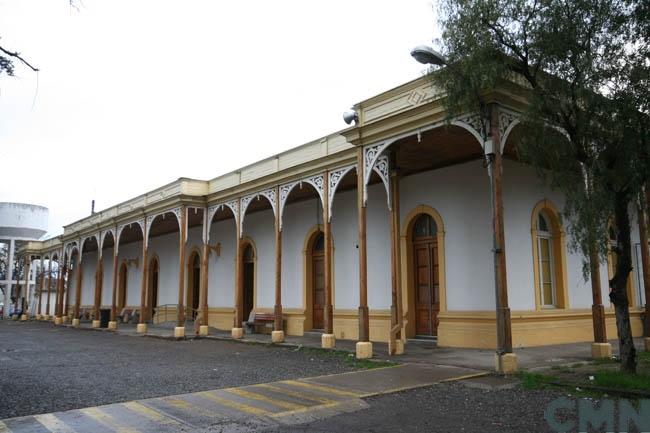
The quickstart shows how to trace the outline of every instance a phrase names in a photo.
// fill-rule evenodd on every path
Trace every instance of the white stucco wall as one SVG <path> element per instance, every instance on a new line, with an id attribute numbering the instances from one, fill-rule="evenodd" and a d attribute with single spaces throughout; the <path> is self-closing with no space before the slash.
<path id="1" fill-rule="evenodd" d="M 80 305 L 93 305 L 94 301 L 95 285 L 95 276 L 97 265 L 97 251 L 87 252 L 83 254 L 82 263 L 82 288 L 80 301 Z"/>
<path id="2" fill-rule="evenodd" d="M 210 254 L 208 272 L 208 304 L 212 307 L 234 307 L 235 301 L 235 273 L 236 259 L 235 255 L 236 243 L 236 226 L 234 218 L 229 220 L 218 221 L 213 223 L 210 228 L 210 244 L 215 245 L 220 244 L 220 255 L 218 256 L 213 252 Z"/>
<path id="3" fill-rule="evenodd" d="M 283 308 L 303 308 L 304 304 L 303 295 L 304 278 L 303 269 L 306 251 L 304 249 L 308 234 L 311 230 L 322 224 L 322 207 L 319 199 L 312 199 L 290 204 L 285 207 L 283 218 L 282 249 L 282 294 Z"/>
<path id="4" fill-rule="evenodd" d="M 275 282 L 275 246 L 274 223 L 274 214 L 270 209 L 268 210 L 247 214 L 244 220 L 243 231 L 244 236 L 252 240 L 254 244 L 256 255 L 255 279 L 256 301 L 255 307 L 268 308 L 273 308 L 274 304 Z"/>
<path id="5" fill-rule="evenodd" d="M 400 208 L 402 225 L 409 223 L 405 219 L 409 212 L 419 205 L 426 205 L 435 209 L 443 220 L 445 235 L 445 261 L 447 310 L 482 310 L 494 308 L 494 275 L 493 268 L 491 219 L 489 200 L 489 187 L 487 175 L 481 161 L 474 161 L 463 164 L 421 173 L 403 178 L 400 183 L 401 208 Z"/>
<path id="6" fill-rule="evenodd" d="M 334 253 L 334 273 L 333 304 L 335 309 L 357 309 L 359 305 L 359 284 L 358 271 L 359 267 L 358 250 L 357 196 L 355 190 L 350 191 L 338 192 L 334 195 L 332 210 L 331 225 Z"/>

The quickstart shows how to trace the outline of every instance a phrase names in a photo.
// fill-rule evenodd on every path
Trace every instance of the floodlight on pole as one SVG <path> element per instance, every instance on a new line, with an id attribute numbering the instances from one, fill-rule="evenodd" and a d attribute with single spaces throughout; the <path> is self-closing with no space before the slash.
<path id="1" fill-rule="evenodd" d="M 420 45 L 412 49 L 410 54 L 414 59 L 420 63 L 441 66 L 445 65 L 447 62 L 443 55 L 432 48 L 428 46 L 424 45 Z"/>

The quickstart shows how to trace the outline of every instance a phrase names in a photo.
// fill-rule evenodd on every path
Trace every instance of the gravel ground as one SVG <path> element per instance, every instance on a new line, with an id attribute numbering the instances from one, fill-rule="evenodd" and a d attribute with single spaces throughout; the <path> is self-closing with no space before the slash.
<path id="1" fill-rule="evenodd" d="M 263 432 L 358 432 L 388 433 L 405 432 L 455 432 L 476 433 L 497 432 L 528 433 L 552 432 L 543 417 L 544 410 L 547 404 L 562 394 L 549 391 L 526 391 L 519 389 L 492 391 L 469 388 L 459 383 L 449 383 L 399 393 L 380 396 L 366 399 L 370 407 L 361 411 L 344 414 L 310 423 L 290 427 L 284 426 L 267 430 Z"/>
<path id="2" fill-rule="evenodd" d="M 25 323 L 0 321 L 0 393 L 0 418 L 4 418 L 57 411 L 124 401 L 249 384 L 343 372 L 353 370 L 343 359 L 326 354 L 298 351 L 294 349 L 214 340 L 173 341 L 55 327 L 51 324 L 36 322 Z"/>

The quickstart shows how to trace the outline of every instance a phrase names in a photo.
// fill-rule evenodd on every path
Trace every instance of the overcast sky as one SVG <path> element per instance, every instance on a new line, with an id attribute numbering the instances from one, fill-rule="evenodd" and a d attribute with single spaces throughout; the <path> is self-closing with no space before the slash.
<path id="1" fill-rule="evenodd" d="M 431 0 L 228 1 L 146 0 L 77 0 L 78 10 L 69 7 L 67 0 L 0 0 L 0 46 L 17 51 L 42 71 L 37 74 L 16 63 L 16 77 L 0 76 L 0 200 L 40 204 L 50 209 L 49 235 L 61 234 L 63 226 L 88 215 L 94 197 L 98 211 L 182 177 L 208 179 L 344 128 L 341 113 L 353 104 L 419 76 L 424 68 L 409 57 L 410 48 L 439 36 Z"/>

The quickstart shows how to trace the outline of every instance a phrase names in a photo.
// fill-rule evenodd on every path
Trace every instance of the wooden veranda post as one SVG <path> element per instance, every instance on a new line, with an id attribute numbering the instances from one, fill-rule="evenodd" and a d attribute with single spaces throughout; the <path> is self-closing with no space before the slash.
<path id="1" fill-rule="evenodd" d="M 236 274 L 235 279 L 235 310 L 233 328 L 231 332 L 232 337 L 238 339 L 243 337 L 243 330 L 242 326 L 243 318 L 242 304 L 243 300 L 243 268 L 242 245 L 242 229 L 241 224 L 242 217 L 241 200 L 239 200 L 237 208 L 238 215 L 235 215 L 236 223 L 236 246 L 235 251 L 236 259 L 235 270 Z"/>
<path id="2" fill-rule="evenodd" d="M 117 323 L 116 321 L 117 317 L 117 298 L 118 266 L 119 244 L 119 237 L 116 230 L 116 234 L 114 242 L 113 255 L 112 283 L 112 299 L 109 329 L 116 329 Z"/>
<path id="3" fill-rule="evenodd" d="M 76 286 L 75 299 L 74 310 L 73 314 L 74 314 L 73 320 L 79 320 L 80 312 L 80 304 L 82 289 L 83 274 L 82 271 L 82 265 L 81 246 L 78 253 L 77 267 L 76 280 Z M 73 322 L 73 325 L 78 324 L 78 322 Z"/>
<path id="4" fill-rule="evenodd" d="M 274 330 L 272 333 L 272 342 L 277 343 L 284 341 L 283 321 L 282 302 L 282 235 L 280 215 L 280 209 L 277 207 L 275 214 L 275 222 L 274 226 L 275 232 L 275 295 L 274 318 Z M 276 197 L 280 197 L 279 187 L 276 187 Z"/>
<path id="5" fill-rule="evenodd" d="M 396 154 L 394 150 L 390 156 L 390 192 L 391 206 L 390 211 L 391 237 L 391 328 L 389 336 L 389 355 L 403 354 L 404 348 L 402 337 L 402 303 L 401 280 L 401 261 L 400 234 L 401 230 L 400 215 L 399 173 L 396 164 Z"/>
<path id="6" fill-rule="evenodd" d="M 369 340 L 369 312 L 367 300 L 367 255 L 366 222 L 366 204 L 364 198 L 364 154 L 363 147 L 360 146 L 357 150 L 357 192 L 358 214 L 358 231 L 359 267 L 359 307 L 358 311 L 359 327 L 359 340 L 356 346 L 356 355 L 358 359 L 372 358 L 372 344 Z"/>
<path id="7" fill-rule="evenodd" d="M 99 327 L 100 325 L 99 318 L 100 320 L 100 310 L 102 294 L 103 284 L 103 256 L 101 246 L 98 242 L 98 252 L 97 265 L 95 275 L 95 293 L 94 306 L 93 323 L 93 327 Z"/>
<path id="8" fill-rule="evenodd" d="M 498 108 L 495 104 L 490 109 L 490 116 L 489 121 L 491 142 L 484 145 L 492 145 L 491 153 L 487 153 L 491 149 L 485 149 L 491 183 L 490 187 L 492 203 L 493 231 L 493 247 L 495 282 L 496 312 L 497 336 L 496 367 L 497 371 L 503 373 L 510 373 L 517 369 L 517 362 L 516 357 L 512 352 L 511 316 L 508 301 L 507 279 L 505 245 L 503 207 L 502 173 L 503 169 L 501 153 Z"/>
<path id="9" fill-rule="evenodd" d="M 187 214 L 185 205 L 181 209 L 181 216 L 179 222 L 179 271 L 178 294 L 178 299 L 177 322 L 174 334 L 177 338 L 184 336 L 185 324 L 184 298 L 185 288 L 185 259 L 187 235 L 186 228 Z"/>
<path id="10" fill-rule="evenodd" d="M 146 317 L 147 305 L 146 299 L 148 278 L 148 242 L 147 217 L 144 220 L 144 225 L 142 228 L 143 237 L 142 244 L 142 264 L 141 287 L 141 294 L 139 318 L 139 322 L 137 326 L 137 333 L 145 333 L 147 329 L 145 321 Z"/>
<path id="11" fill-rule="evenodd" d="M 324 314 L 324 333 L 321 338 L 321 344 L 323 348 L 331 348 L 335 347 L 335 337 L 333 331 L 332 287 L 332 250 L 331 227 L 329 208 L 329 170 L 324 173 L 323 192 L 323 200 L 322 204 L 323 218 L 324 254 L 324 280 L 325 298 L 323 316 Z"/>

